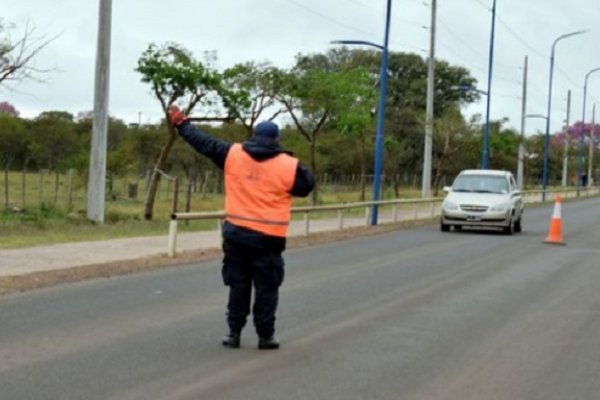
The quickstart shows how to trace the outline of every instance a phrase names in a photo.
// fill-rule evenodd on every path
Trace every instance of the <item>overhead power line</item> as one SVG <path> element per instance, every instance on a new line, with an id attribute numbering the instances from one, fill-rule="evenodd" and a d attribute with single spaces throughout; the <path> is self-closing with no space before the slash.
<path id="1" fill-rule="evenodd" d="M 284 0 L 305 11 L 320 17 L 329 21 L 343 28 L 358 32 L 362 34 L 366 35 L 370 38 L 372 38 L 372 34 L 354 26 L 341 22 L 333 18 L 315 10 L 308 7 L 294 0 Z"/>
<path id="2" fill-rule="evenodd" d="M 370 40 L 376 41 L 379 39 L 375 39 L 375 35 L 366 31 L 346 23 L 340 21 L 304 5 L 295 0 L 284 0 L 287 2 L 307 12 L 317 16 L 343 28 L 357 32 L 367 36 Z M 403 43 L 395 43 L 396 46 L 415 50 L 423 52 L 423 50 L 421 47 L 409 44 Z M 368 8 L 374 9 L 358 0 L 351 0 Z M 404 20 L 400 19 L 404 22 L 408 22 L 412 24 L 421 27 L 423 26 L 408 20 Z"/>
<path id="3" fill-rule="evenodd" d="M 385 12 L 383 9 L 378 9 L 360 0 L 349 0 L 352 2 L 361 6 L 369 9 L 375 13 L 379 15 Z M 404 24 L 407 24 L 422 28 L 426 28 L 424 25 L 409 19 L 402 18 L 396 17 L 392 15 L 392 19 L 393 19 Z"/>

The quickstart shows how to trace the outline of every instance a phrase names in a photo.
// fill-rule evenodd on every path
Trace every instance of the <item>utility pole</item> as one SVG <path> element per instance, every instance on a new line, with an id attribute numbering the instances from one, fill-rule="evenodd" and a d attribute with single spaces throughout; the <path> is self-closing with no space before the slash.
<path id="1" fill-rule="evenodd" d="M 88 188 L 87 199 L 87 218 L 100 224 L 104 224 L 105 204 L 106 157 L 107 137 L 108 113 L 110 59 L 111 15 L 112 0 L 100 0 L 98 33 L 95 75 L 94 105 L 93 126 L 92 131 Z"/>
<path id="2" fill-rule="evenodd" d="M 522 105 L 521 128 L 521 135 L 519 143 L 518 152 L 517 180 L 517 185 L 519 190 L 523 190 L 524 184 L 524 175 L 525 141 L 526 110 L 527 106 L 527 90 L 528 68 L 528 56 L 525 56 L 524 61 L 523 85 L 522 94 Z"/>
<path id="3" fill-rule="evenodd" d="M 594 142 L 594 136 L 595 116 L 595 112 L 596 106 L 594 103 L 592 114 L 592 123 L 590 131 L 589 146 L 588 164 L 587 183 L 587 187 L 590 188 L 592 187 L 593 173 L 592 175 L 593 168 L 593 164 Z"/>
<path id="4" fill-rule="evenodd" d="M 436 16 L 437 0 L 431 0 L 431 16 L 430 39 L 430 45 L 428 71 L 427 88 L 426 113 L 424 149 L 424 156 L 422 178 L 422 198 L 427 198 L 431 197 L 432 156 L 433 121 L 434 117 L 434 97 L 435 57 Z"/>
<path id="5" fill-rule="evenodd" d="M 491 8 L 492 15 L 492 19 L 490 41 L 488 65 L 488 79 L 487 88 L 486 111 L 486 122 L 484 130 L 481 169 L 489 169 L 489 145 L 490 123 L 490 114 L 491 96 L 492 94 L 491 89 L 493 73 L 494 44 L 495 40 L 496 3 L 496 0 L 493 0 L 492 10 Z"/>
<path id="6" fill-rule="evenodd" d="M 567 108 L 566 123 L 564 133 L 564 147 L 563 158 L 562 181 L 562 187 L 566 189 L 568 182 L 568 167 L 569 145 L 569 131 L 570 117 L 571 95 L 571 91 L 569 89 L 567 99 Z"/>

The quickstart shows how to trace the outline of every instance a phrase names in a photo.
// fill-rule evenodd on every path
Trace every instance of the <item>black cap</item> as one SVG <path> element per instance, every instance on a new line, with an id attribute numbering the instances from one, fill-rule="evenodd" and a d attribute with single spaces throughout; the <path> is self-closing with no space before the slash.
<path id="1" fill-rule="evenodd" d="M 270 121 L 263 121 L 256 125 L 254 129 L 254 135 L 257 136 L 268 137 L 274 139 L 278 139 L 280 135 L 278 126 L 274 123 Z"/>

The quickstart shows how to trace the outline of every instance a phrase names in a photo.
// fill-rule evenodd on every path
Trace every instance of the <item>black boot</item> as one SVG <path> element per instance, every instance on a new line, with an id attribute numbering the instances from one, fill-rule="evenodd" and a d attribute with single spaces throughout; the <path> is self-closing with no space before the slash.
<path id="1" fill-rule="evenodd" d="M 231 332 L 227 334 L 222 338 L 222 342 L 223 346 L 233 348 L 239 348 L 240 346 L 240 332 L 230 331 Z"/>
<path id="2" fill-rule="evenodd" d="M 279 341 L 273 336 L 266 338 L 260 337 L 259 340 L 258 345 L 258 349 L 263 350 L 272 350 L 279 349 L 280 345 Z"/>

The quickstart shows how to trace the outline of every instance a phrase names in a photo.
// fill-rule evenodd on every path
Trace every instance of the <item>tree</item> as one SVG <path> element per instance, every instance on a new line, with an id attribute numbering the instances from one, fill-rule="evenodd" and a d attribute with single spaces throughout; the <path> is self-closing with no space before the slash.
<path id="1" fill-rule="evenodd" d="M 20 119 L 4 114 L 0 113 L 0 158 L 4 171 L 4 207 L 9 208 L 9 190 L 8 173 L 13 161 L 19 157 L 23 157 L 26 150 L 25 133 L 24 123 Z"/>
<path id="2" fill-rule="evenodd" d="M 222 88 L 224 106 L 228 109 L 228 114 L 234 116 L 246 128 L 247 136 L 251 136 L 254 125 L 264 114 L 268 113 L 267 120 L 272 120 L 286 110 L 276 106 L 274 76 L 277 72 L 271 64 L 248 62 L 240 64 L 224 71 Z"/>
<path id="3" fill-rule="evenodd" d="M 33 59 L 54 39 L 47 39 L 43 36 L 35 36 L 35 28 L 28 23 L 26 23 L 23 33 L 19 36 L 17 40 L 13 40 L 10 32 L 16 27 L 12 24 L 8 24 L 0 19 L 0 85 L 5 85 L 9 82 L 19 82 L 26 79 L 35 79 L 39 75 L 50 71 L 33 66 Z"/>
<path id="4" fill-rule="evenodd" d="M 490 152 L 490 164 L 492 168 L 516 172 L 517 166 L 518 148 L 520 140 L 520 134 L 514 129 L 504 127 L 507 121 L 505 118 L 501 120 L 491 121 L 490 125 L 490 140 L 489 144 Z M 556 150 L 562 150 L 562 146 L 556 146 Z M 560 170 L 562 173 L 562 162 Z"/>
<path id="5" fill-rule="evenodd" d="M 73 121 L 73 117 L 70 113 L 61 111 L 50 111 L 41 113 L 31 124 L 31 141 L 30 148 L 32 160 L 35 162 L 38 168 L 44 168 L 57 171 L 64 170 L 73 166 L 77 157 L 81 154 L 81 148 L 75 130 L 75 125 Z"/>
<path id="6" fill-rule="evenodd" d="M 138 60 L 138 65 L 135 70 L 142 75 L 142 82 L 150 84 L 152 93 L 159 101 L 167 123 L 167 136 L 156 161 L 144 207 L 144 219 L 151 220 L 153 216 L 153 209 L 161 173 L 166 167 L 169 155 L 177 136 L 177 132 L 170 122 L 168 112 L 169 106 L 177 102 L 183 102 L 183 111 L 189 115 L 195 108 L 199 108 L 206 112 L 206 116 L 192 118 L 193 120 L 208 121 L 232 121 L 232 116 L 215 116 L 214 112 L 220 112 L 220 101 L 219 97 L 222 78 L 221 74 L 211 66 L 211 58 L 208 54 L 204 63 L 195 59 L 189 51 L 177 44 L 167 44 L 160 46 L 151 43 Z M 207 116 L 212 112 L 214 116 Z"/>
<path id="7" fill-rule="evenodd" d="M 358 156 L 360 168 L 360 193 L 359 198 L 363 202 L 366 198 L 366 185 L 367 163 L 369 156 L 366 149 L 370 148 L 369 143 L 373 141 L 375 129 L 374 128 L 374 105 L 376 102 L 376 93 L 375 88 L 370 81 L 367 71 L 363 69 L 354 69 L 358 79 L 352 89 L 354 96 L 349 98 L 345 105 L 334 117 L 334 129 L 338 130 L 344 138 L 355 141 L 358 147 Z"/>
<path id="8" fill-rule="evenodd" d="M 5 114 L 14 117 L 18 117 L 19 113 L 13 105 L 7 102 L 0 102 L 0 114 Z"/>
<path id="9" fill-rule="evenodd" d="M 421 171 L 423 153 L 424 125 L 426 102 L 427 72 L 427 60 L 416 54 L 392 52 L 389 56 L 388 69 L 388 90 L 386 100 L 386 119 L 384 137 L 386 152 L 384 163 L 388 175 L 395 177 L 399 169 L 407 174 L 415 175 Z M 457 90 L 458 86 L 475 86 L 476 82 L 467 69 L 451 65 L 441 60 L 436 60 L 435 69 L 436 89 L 434 95 L 436 118 L 443 118 L 446 113 L 459 106 L 476 100 L 478 96 L 476 92 Z M 337 66 L 359 67 L 366 68 L 375 88 L 379 87 L 381 52 L 369 50 L 348 50 L 345 46 L 328 53 L 329 57 Z M 326 56 L 312 61 L 322 65 L 326 64 Z M 396 166 L 390 159 L 396 160 Z M 433 148 L 434 153 L 440 150 Z"/>
<path id="10" fill-rule="evenodd" d="M 399 53 L 391 53 L 388 65 L 389 81 L 386 117 L 392 124 L 386 124 L 386 133 L 404 143 L 401 147 L 404 151 L 401 158 L 400 169 L 412 175 L 422 175 L 426 100 L 427 76 L 427 61 L 415 54 Z M 448 112 L 452 113 L 452 109 L 478 99 L 478 94 L 472 91 L 456 90 L 461 86 L 476 86 L 476 80 L 470 75 L 469 71 L 461 67 L 453 66 L 444 61 L 436 60 L 435 67 L 435 89 L 434 98 L 436 119 L 441 118 Z M 436 146 L 443 145 L 443 141 L 433 142 L 433 154 L 439 154 L 444 151 Z"/>
<path id="11" fill-rule="evenodd" d="M 122 151 L 127 158 L 129 167 L 135 170 L 138 174 L 143 175 L 151 171 L 155 161 L 161 150 L 161 141 L 167 134 L 166 130 L 164 126 L 144 126 L 128 134 L 120 145 L 119 151 Z"/>
<path id="12" fill-rule="evenodd" d="M 318 137 L 328 122 L 335 122 L 337 117 L 348 128 L 356 129 L 363 124 L 364 106 L 368 100 L 371 87 L 371 80 L 366 71 L 360 68 L 336 69 L 333 62 L 327 59 L 327 55 L 297 55 L 295 66 L 289 71 L 280 71 L 274 75 L 278 89 L 277 98 L 286 108 L 299 132 L 307 141 L 310 147 L 309 162 L 313 173 L 317 174 L 316 155 Z M 360 109 L 361 113 L 356 119 L 340 117 L 343 113 L 356 112 Z M 316 205 L 318 198 L 317 188 L 312 193 L 311 202 Z"/>
<path id="13" fill-rule="evenodd" d="M 444 115 L 435 121 L 434 137 L 433 138 L 435 151 L 433 155 L 434 181 L 433 180 L 434 196 L 438 196 L 440 187 L 445 177 L 454 177 L 458 172 L 474 162 L 478 159 L 476 155 L 474 157 L 470 155 L 476 154 L 475 147 L 476 142 L 473 138 L 471 133 L 468 129 L 458 107 L 454 107 L 453 109 L 449 109 Z"/>

